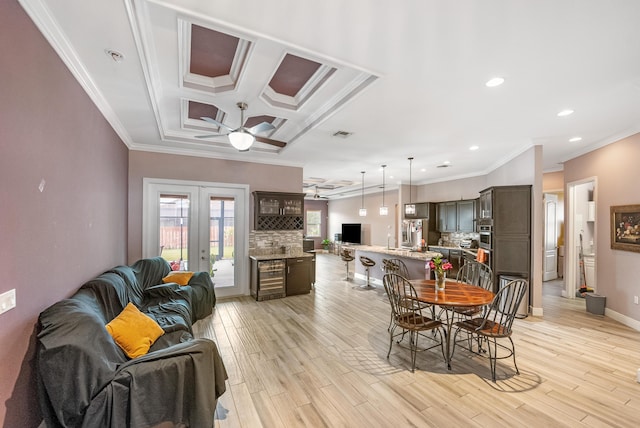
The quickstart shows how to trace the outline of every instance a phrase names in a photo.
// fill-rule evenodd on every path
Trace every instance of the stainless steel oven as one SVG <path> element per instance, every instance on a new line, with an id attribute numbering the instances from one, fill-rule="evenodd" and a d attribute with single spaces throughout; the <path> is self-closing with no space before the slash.
<path id="1" fill-rule="evenodd" d="M 484 249 L 491 250 L 492 248 L 492 226 L 488 225 L 478 225 L 479 239 L 479 247 Z"/>

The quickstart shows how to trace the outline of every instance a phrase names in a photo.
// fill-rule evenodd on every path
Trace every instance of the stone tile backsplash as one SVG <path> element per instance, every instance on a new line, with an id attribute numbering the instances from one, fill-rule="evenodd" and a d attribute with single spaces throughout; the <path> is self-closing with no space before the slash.
<path id="1" fill-rule="evenodd" d="M 441 238 L 442 242 L 441 245 L 446 246 L 455 247 L 459 246 L 461 241 L 466 239 L 470 239 L 478 241 L 479 239 L 479 234 L 474 232 L 453 232 L 451 233 L 442 233 Z"/>
<path id="2" fill-rule="evenodd" d="M 249 255 L 253 255 L 290 254 L 298 254 L 303 252 L 302 242 L 303 240 L 303 230 L 289 231 L 259 231 L 251 230 L 249 236 Z"/>

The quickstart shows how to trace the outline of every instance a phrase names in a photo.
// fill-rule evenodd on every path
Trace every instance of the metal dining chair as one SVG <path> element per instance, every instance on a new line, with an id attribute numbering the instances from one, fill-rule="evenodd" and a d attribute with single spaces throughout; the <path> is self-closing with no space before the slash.
<path id="1" fill-rule="evenodd" d="M 383 269 L 385 273 L 395 273 L 400 275 L 407 279 L 411 279 L 409 277 L 408 269 L 406 265 L 403 260 L 396 258 L 391 259 L 382 259 L 383 265 Z"/>
<path id="2" fill-rule="evenodd" d="M 442 324 L 439 320 L 435 320 L 424 314 L 417 298 L 417 294 L 413 286 L 406 278 L 394 273 L 388 273 L 383 276 L 383 284 L 389 299 L 392 311 L 392 326 L 389 332 L 389 347 L 387 358 L 389 358 L 395 336 L 402 336 L 398 342 L 409 332 L 409 340 L 411 359 L 411 371 L 414 372 L 418 347 L 418 340 L 420 336 L 430 341 L 432 345 L 420 350 L 425 351 L 440 346 L 443 357 L 445 360 L 443 335 L 441 330 Z M 431 335 L 419 334 L 426 331 L 435 332 Z M 400 333 L 395 333 L 397 328 L 401 329 Z"/>
<path id="3" fill-rule="evenodd" d="M 513 324 L 520 304 L 528 288 L 528 281 L 523 279 L 517 279 L 506 284 L 498 291 L 488 309 L 483 316 L 455 322 L 456 329 L 453 338 L 453 347 L 452 356 L 455 351 L 456 346 L 462 346 L 461 343 L 468 342 L 467 349 L 478 354 L 488 352 L 493 383 L 496 381 L 496 366 L 497 360 L 512 357 L 517 375 L 519 372 L 515 357 L 515 346 L 511 338 Z M 487 352 L 481 346 L 476 353 L 472 348 L 475 337 L 479 342 L 485 342 L 487 346 Z M 468 335 L 467 339 L 457 340 L 457 335 L 464 330 Z M 503 339 L 508 339 L 510 345 L 497 342 Z M 498 356 L 498 350 L 503 351 L 502 355 Z"/>
<path id="4" fill-rule="evenodd" d="M 486 290 L 492 291 L 493 287 L 493 274 L 491 268 L 486 264 L 475 261 L 467 261 L 458 272 L 456 279 L 457 281 L 481 287 Z M 486 310 L 487 306 L 474 306 L 470 307 L 453 308 L 454 313 L 461 318 L 466 317 L 474 317 Z"/>

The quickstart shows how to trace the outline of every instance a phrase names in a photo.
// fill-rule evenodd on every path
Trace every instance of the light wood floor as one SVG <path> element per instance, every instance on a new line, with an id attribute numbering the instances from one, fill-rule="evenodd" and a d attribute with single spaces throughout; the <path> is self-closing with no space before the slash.
<path id="1" fill-rule="evenodd" d="M 226 392 L 219 400 L 216 427 L 452 427 L 549 427 L 572 426 L 605 427 L 640 427 L 640 384 L 636 382 L 636 372 L 640 365 L 640 333 L 608 318 L 587 313 L 584 299 L 569 300 L 545 293 L 543 318 L 516 320 L 514 338 L 520 375 L 515 375 L 512 360 L 498 361 L 497 383 L 491 381 L 488 361 L 457 348 L 449 372 L 438 350 L 418 354 L 416 373 L 410 373 L 409 351 L 394 344 L 391 357 L 387 360 L 389 305 L 381 290 L 363 290 L 353 286 L 361 282 L 346 282 L 344 265 L 336 255 L 320 254 L 317 263 L 317 284 L 312 294 L 262 302 L 246 297 L 218 301 L 213 315 L 195 324 L 196 335 L 213 339 L 218 345 L 229 375 Z"/>

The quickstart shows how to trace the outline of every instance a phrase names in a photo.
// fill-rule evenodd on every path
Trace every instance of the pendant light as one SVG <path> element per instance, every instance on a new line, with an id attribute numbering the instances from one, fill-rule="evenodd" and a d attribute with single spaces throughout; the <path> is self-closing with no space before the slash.
<path id="1" fill-rule="evenodd" d="M 412 203 L 412 178 L 411 174 L 412 170 L 412 163 L 413 157 L 409 157 L 408 159 L 410 164 L 409 172 L 410 176 L 409 185 L 409 204 L 405 204 L 405 215 L 415 215 L 416 211 L 415 208 L 415 204 Z"/>
<path id="2" fill-rule="evenodd" d="M 363 217 L 367 215 L 367 211 L 365 207 L 364 206 L 364 177 L 365 171 L 361 171 L 362 177 L 362 203 L 361 207 L 359 211 L 359 216 Z"/>
<path id="3" fill-rule="evenodd" d="M 388 214 L 388 209 L 385 204 L 384 194 L 385 192 L 385 169 L 387 165 L 382 165 L 383 180 L 382 187 L 382 205 L 379 209 L 379 214 L 382 216 L 387 216 Z"/>

